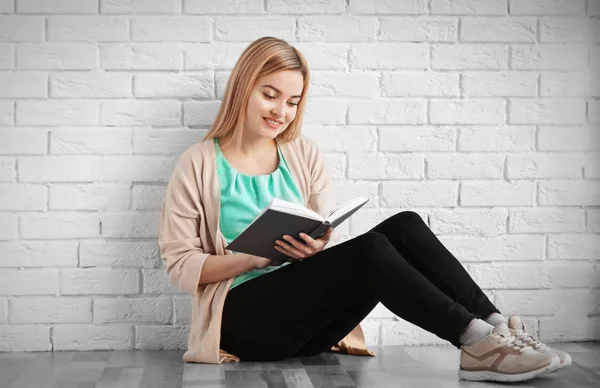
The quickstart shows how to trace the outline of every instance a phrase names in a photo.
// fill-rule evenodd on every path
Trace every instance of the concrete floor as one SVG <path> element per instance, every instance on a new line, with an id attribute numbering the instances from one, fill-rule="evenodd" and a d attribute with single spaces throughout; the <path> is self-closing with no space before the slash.
<path id="1" fill-rule="evenodd" d="M 452 346 L 426 346 L 420 347 L 390 346 L 386 347 L 369 347 L 377 353 L 377 357 L 359 357 L 327 352 L 315 357 L 294 358 L 279 362 L 251 362 L 229 363 L 220 365 L 184 363 L 182 359 L 183 351 L 109 351 L 0 353 L 0 388 L 154 388 L 201 387 L 205 388 L 230 387 L 409 387 L 443 388 L 460 387 L 500 387 L 508 384 L 468 382 L 457 379 L 460 352 Z M 510 386 L 555 388 L 584 387 L 600 387 L 600 343 L 588 342 L 555 344 L 551 346 L 571 353 L 574 364 L 568 369 Z"/>

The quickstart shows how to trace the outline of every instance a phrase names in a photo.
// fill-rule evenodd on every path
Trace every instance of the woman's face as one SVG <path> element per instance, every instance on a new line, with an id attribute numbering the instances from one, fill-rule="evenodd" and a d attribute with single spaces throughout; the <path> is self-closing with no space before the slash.
<path id="1" fill-rule="evenodd" d="M 258 79 L 254 86 L 248 101 L 244 130 L 252 132 L 258 136 L 274 139 L 287 128 L 296 116 L 299 101 L 303 88 L 303 75 L 298 71 L 281 71 Z M 270 123 L 265 119 L 275 120 L 278 124 Z"/>

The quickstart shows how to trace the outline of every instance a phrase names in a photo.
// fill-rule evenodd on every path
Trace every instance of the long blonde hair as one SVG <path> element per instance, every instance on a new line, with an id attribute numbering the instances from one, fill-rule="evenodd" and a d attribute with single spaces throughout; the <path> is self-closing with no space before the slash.
<path id="1" fill-rule="evenodd" d="M 295 118 L 282 133 L 277 136 L 277 140 L 285 143 L 293 140 L 299 136 L 303 119 L 310 76 L 308 65 L 305 58 L 298 50 L 282 39 L 267 36 L 258 39 L 253 42 L 245 49 L 236 63 L 229 77 L 225 91 L 225 95 L 215 119 L 204 139 L 219 137 L 230 136 L 225 146 L 231 142 L 235 143 L 239 146 L 241 142 L 244 122 L 246 115 L 246 107 L 253 87 L 257 79 L 281 71 L 291 70 L 300 71 L 303 76 L 303 90 L 298 104 Z"/>

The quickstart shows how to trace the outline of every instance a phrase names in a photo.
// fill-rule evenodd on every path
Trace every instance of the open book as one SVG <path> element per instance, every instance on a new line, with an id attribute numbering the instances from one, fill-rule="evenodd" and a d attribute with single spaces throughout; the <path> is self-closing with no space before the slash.
<path id="1" fill-rule="evenodd" d="M 272 259 L 271 266 L 280 265 L 290 258 L 274 248 L 276 240 L 281 239 L 286 233 L 300 241 L 304 241 L 298 234 L 305 233 L 315 239 L 321 237 L 329 227 L 336 228 L 367 202 L 368 198 L 358 197 L 334 208 L 325 218 L 312 210 L 297 204 L 274 198 L 270 203 L 226 248 L 230 250 Z"/>

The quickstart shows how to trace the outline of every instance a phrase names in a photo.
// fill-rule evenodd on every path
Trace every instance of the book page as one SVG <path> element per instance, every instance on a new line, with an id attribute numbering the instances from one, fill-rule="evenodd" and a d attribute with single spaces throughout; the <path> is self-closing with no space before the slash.
<path id="1" fill-rule="evenodd" d="M 278 211 L 296 215 L 302 217 L 322 221 L 325 219 L 317 213 L 308 208 L 298 205 L 294 203 L 275 198 L 271 202 L 269 206 L 270 209 Z"/>
<path id="2" fill-rule="evenodd" d="M 357 198 L 350 200 L 334 209 L 330 213 L 326 220 L 333 224 L 338 225 L 337 221 L 345 217 L 348 213 L 352 213 L 359 208 L 365 204 L 368 200 L 367 198 L 357 197 Z"/>

